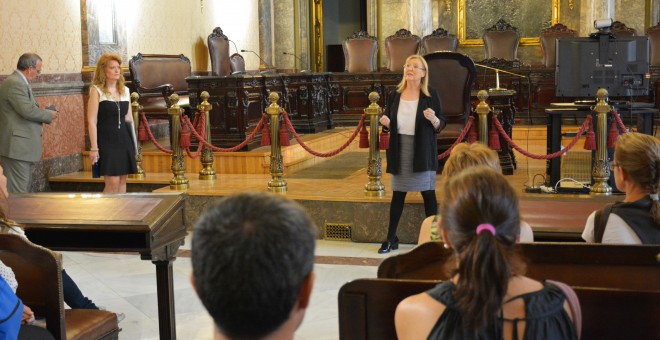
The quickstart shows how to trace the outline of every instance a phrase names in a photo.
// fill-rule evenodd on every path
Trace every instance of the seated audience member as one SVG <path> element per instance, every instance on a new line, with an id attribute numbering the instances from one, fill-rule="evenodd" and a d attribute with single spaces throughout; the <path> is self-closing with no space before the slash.
<path id="1" fill-rule="evenodd" d="M 520 224 L 518 199 L 514 190 L 502 174 L 489 167 L 481 166 L 467 169 L 443 182 L 440 209 L 443 219 L 441 232 L 446 246 L 454 250 L 458 265 L 456 272 L 450 280 L 440 283 L 426 292 L 408 297 L 399 304 L 394 314 L 398 339 L 577 339 L 578 335 L 572 320 L 572 312 L 564 291 L 574 294 L 568 286 L 546 282 L 538 282 L 523 275 L 524 265 L 514 250 Z"/>
<path id="2" fill-rule="evenodd" d="M 50 340 L 54 338 L 50 332 L 44 328 L 31 325 L 35 320 L 34 314 L 28 306 L 23 305 L 22 301 L 15 294 L 18 285 L 13 271 L 0 260 L 0 339 Z"/>
<path id="3" fill-rule="evenodd" d="M 623 201 L 608 205 L 601 210 L 593 212 L 588 218 L 582 237 L 586 242 L 629 244 L 660 244 L 660 205 L 658 198 L 660 179 L 660 139 L 652 136 L 634 132 L 629 132 L 619 136 L 616 143 L 613 160 L 610 164 L 610 168 L 613 172 L 616 185 L 620 190 L 626 193 Z"/>
<path id="4" fill-rule="evenodd" d="M 192 244 L 192 284 L 205 307 L 214 320 L 216 328 L 216 339 L 293 339 L 295 331 L 302 322 L 309 301 L 314 279 L 313 267 L 316 232 L 316 227 L 302 208 L 296 203 L 283 197 L 264 193 L 245 193 L 226 198 L 203 214 L 194 228 Z"/>
<path id="5" fill-rule="evenodd" d="M 0 165 L 0 234 L 15 234 L 26 237 L 24 232 L 20 225 L 8 218 L 8 210 L 9 206 L 8 201 L 7 180 L 3 173 L 3 169 Z M 64 301 L 70 307 L 76 309 L 99 309 L 91 300 L 84 296 L 76 284 L 66 272 L 65 270 L 62 270 L 63 289 Z M 117 318 L 123 319 L 123 314 L 119 314 Z"/>
<path id="6" fill-rule="evenodd" d="M 468 168 L 481 165 L 490 167 L 501 173 L 498 153 L 481 143 L 460 143 L 453 148 L 445 163 L 442 173 L 441 182 L 443 182 L 465 169 Z M 418 245 L 430 241 L 442 240 L 441 236 L 439 232 L 442 219 L 440 214 L 428 217 L 422 223 L 418 240 Z M 533 232 L 528 223 L 521 221 L 520 230 L 517 241 L 522 242 L 533 242 Z"/>

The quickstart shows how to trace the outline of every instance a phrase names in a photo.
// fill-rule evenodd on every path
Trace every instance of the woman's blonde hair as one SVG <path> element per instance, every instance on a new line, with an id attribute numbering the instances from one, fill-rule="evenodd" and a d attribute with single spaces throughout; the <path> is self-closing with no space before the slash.
<path id="1" fill-rule="evenodd" d="M 110 92 L 107 86 L 106 82 L 105 69 L 109 61 L 117 61 L 121 67 L 122 60 L 121 56 L 117 54 L 111 53 L 106 53 L 101 56 L 97 62 L 94 76 L 92 84 L 98 86 L 103 92 L 107 97 L 110 97 Z M 120 76 L 116 84 L 117 93 L 121 96 L 124 90 L 125 80 L 122 72 L 120 72 Z"/>
<path id="2" fill-rule="evenodd" d="M 442 173 L 442 180 L 444 180 L 455 175 L 466 168 L 482 165 L 495 169 L 497 172 L 501 173 L 501 167 L 499 161 L 499 157 L 497 153 L 484 144 L 476 142 L 471 144 L 467 143 L 458 143 L 452 150 L 444 165 Z"/>
<path id="3" fill-rule="evenodd" d="M 660 183 L 660 140 L 656 137 L 636 132 L 629 132 L 619 136 L 615 146 L 614 158 L 620 168 L 627 174 L 631 181 L 637 184 L 647 193 L 651 195 L 658 195 Z M 655 198 L 651 210 L 651 215 L 657 226 L 660 225 L 660 202 Z"/>
<path id="4" fill-rule="evenodd" d="M 424 58 L 421 55 L 416 54 L 409 56 L 406 60 L 404 65 L 407 65 L 408 65 L 410 60 L 416 59 L 420 61 L 423 65 L 425 74 L 421 80 L 421 90 L 426 96 L 430 96 L 428 88 L 428 65 Z M 396 89 L 398 93 L 402 93 L 406 89 L 407 85 L 407 81 L 405 75 L 405 66 L 404 67 L 404 75 L 402 78 L 401 82 L 397 85 L 397 89 Z"/>

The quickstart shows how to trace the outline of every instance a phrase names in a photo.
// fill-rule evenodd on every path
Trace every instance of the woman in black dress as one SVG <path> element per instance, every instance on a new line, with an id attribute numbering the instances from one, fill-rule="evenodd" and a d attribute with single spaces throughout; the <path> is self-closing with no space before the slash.
<path id="1" fill-rule="evenodd" d="M 384 128 L 390 130 L 390 146 L 386 153 L 387 159 L 387 173 L 392 174 L 392 186 L 393 194 L 390 209 L 390 215 L 387 239 L 378 251 L 380 253 L 387 253 L 394 249 L 398 249 L 398 240 L 396 232 L 403 208 L 407 192 L 421 192 L 424 201 L 425 213 L 427 217 L 437 215 L 437 201 L 435 195 L 435 181 L 438 164 L 438 155 L 436 133 L 444 128 L 446 124 L 441 109 L 441 105 L 439 97 L 434 89 L 428 87 L 428 67 L 426 61 L 419 55 L 410 55 L 406 61 L 402 80 L 398 85 L 397 90 L 388 101 L 385 114 L 379 119 Z"/>
<path id="2" fill-rule="evenodd" d="M 91 149 L 89 155 L 92 163 L 99 162 L 100 175 L 104 176 L 105 187 L 103 192 L 110 193 L 126 193 L 126 181 L 127 175 L 137 172 L 135 156 L 136 152 L 135 142 L 133 138 L 133 121 L 129 91 L 125 84 L 121 69 L 121 57 L 116 54 L 106 53 L 99 58 L 89 95 L 88 108 L 88 126 Z"/>

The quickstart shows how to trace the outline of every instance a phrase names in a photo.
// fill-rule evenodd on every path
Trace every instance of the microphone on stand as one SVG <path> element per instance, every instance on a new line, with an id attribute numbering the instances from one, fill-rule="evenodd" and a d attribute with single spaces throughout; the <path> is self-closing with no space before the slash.
<path id="1" fill-rule="evenodd" d="M 248 52 L 252 53 L 258 57 L 261 62 L 259 69 L 262 72 L 267 72 L 270 68 L 270 67 L 261 56 L 254 51 L 250 50 L 241 49 L 241 52 Z"/>
<path id="2" fill-rule="evenodd" d="M 302 73 L 310 72 L 305 68 L 306 64 L 300 57 L 293 53 L 287 52 L 286 51 L 282 53 L 285 55 L 289 55 L 293 56 L 300 61 L 302 69 L 299 71 Z"/>
<path id="3" fill-rule="evenodd" d="M 526 76 L 522 75 L 493 67 L 475 63 L 475 66 L 481 67 L 487 69 L 495 70 L 496 72 L 496 87 L 494 88 L 490 88 L 489 91 L 503 91 L 507 89 L 505 88 L 501 88 L 500 85 L 499 72 L 501 72 L 509 74 L 523 78 L 529 78 Z"/>

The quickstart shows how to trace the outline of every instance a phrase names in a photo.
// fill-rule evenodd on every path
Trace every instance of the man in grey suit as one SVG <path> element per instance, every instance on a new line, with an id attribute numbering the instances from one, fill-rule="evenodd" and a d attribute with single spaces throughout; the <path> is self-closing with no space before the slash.
<path id="1" fill-rule="evenodd" d="M 29 81 L 34 80 L 41 72 L 42 60 L 36 53 L 25 53 L 19 57 L 16 70 L 0 85 L 0 159 L 8 181 L 8 192 L 29 192 L 32 180 L 32 175 L 36 162 L 40 160 L 42 155 L 42 123 L 50 124 L 58 115 L 57 111 L 41 108 L 35 99 Z"/>

